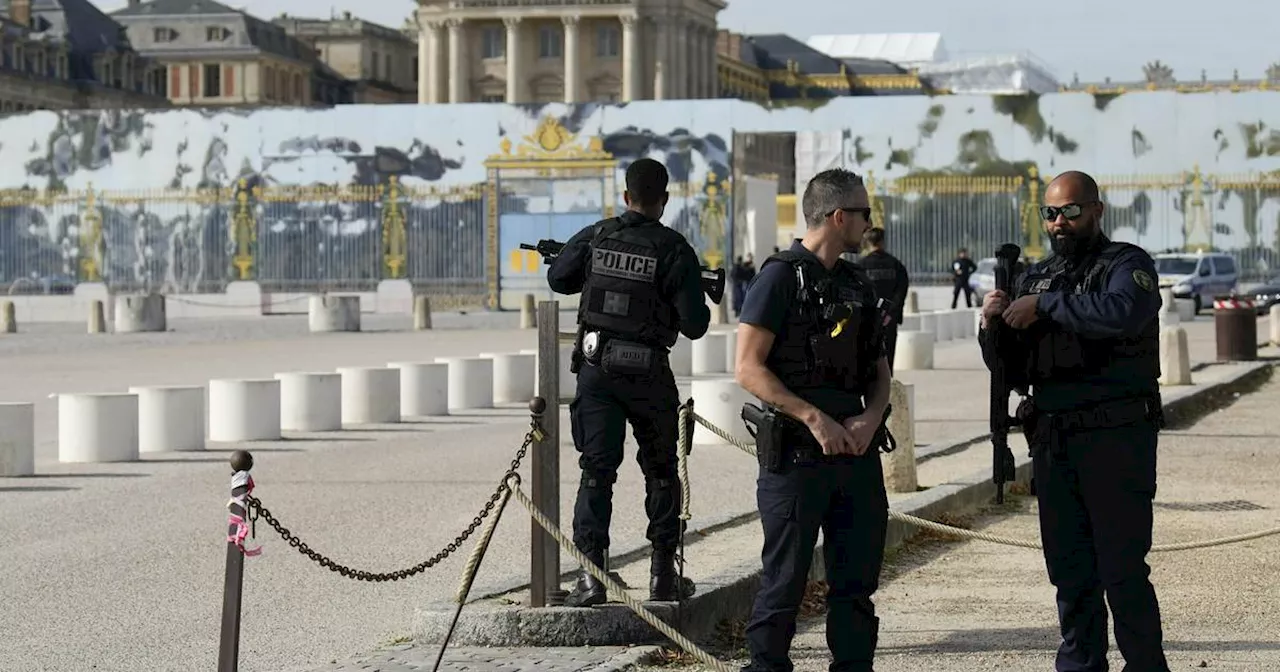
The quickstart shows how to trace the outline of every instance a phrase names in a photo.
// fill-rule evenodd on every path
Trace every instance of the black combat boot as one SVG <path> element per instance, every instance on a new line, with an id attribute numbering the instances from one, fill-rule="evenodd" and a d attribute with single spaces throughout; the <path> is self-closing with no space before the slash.
<path id="1" fill-rule="evenodd" d="M 650 601 L 680 601 L 693 595 L 696 591 L 696 586 L 692 580 L 680 577 L 676 569 L 675 552 L 655 549 L 651 557 Z"/>
<path id="2" fill-rule="evenodd" d="M 572 607 L 589 607 L 604 604 L 607 600 L 607 590 L 604 584 L 599 581 L 584 568 L 582 568 L 572 590 L 565 599 L 565 606 Z M 584 553 L 590 561 L 598 567 L 604 568 L 605 551 L 597 550 Z"/>

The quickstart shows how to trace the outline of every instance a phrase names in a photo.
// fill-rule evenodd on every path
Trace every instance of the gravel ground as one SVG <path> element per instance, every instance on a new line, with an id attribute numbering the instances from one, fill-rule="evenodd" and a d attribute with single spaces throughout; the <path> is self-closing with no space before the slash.
<path id="1" fill-rule="evenodd" d="M 974 541 L 930 539 L 903 548 L 888 564 L 877 602 L 882 625 L 876 669 L 882 672 L 969 672 L 979 670 L 1051 670 L 1058 637 L 1054 595 L 1038 551 Z M 1280 381 L 1275 381 L 1185 430 L 1164 432 L 1161 438 L 1155 544 L 1217 538 L 1276 526 L 1280 495 Z M 1280 669 L 1280 572 L 1279 535 L 1263 539 L 1206 549 L 1152 554 L 1153 580 L 1161 602 L 1167 652 L 1172 670 L 1209 669 L 1266 672 Z M 973 522 L 973 528 L 1008 537 L 1038 539 L 1035 498 L 1019 496 L 1000 510 L 989 510 Z M 825 671 L 829 662 L 822 619 L 813 617 L 802 622 L 792 650 L 797 672 Z M 1113 639 L 1110 660 L 1114 670 L 1124 666 Z M 673 663 L 642 670 L 702 669 Z M 1219 510 L 1186 510 L 1195 503 Z"/>

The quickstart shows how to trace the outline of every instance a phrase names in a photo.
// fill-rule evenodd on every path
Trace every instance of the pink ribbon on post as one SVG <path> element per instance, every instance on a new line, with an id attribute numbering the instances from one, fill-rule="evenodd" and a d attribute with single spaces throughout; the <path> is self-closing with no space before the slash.
<path id="1" fill-rule="evenodd" d="M 253 480 L 247 471 L 239 471 L 234 474 L 232 480 L 232 497 L 228 504 L 229 513 L 227 542 L 235 544 L 246 557 L 258 556 L 263 552 L 261 546 L 250 549 L 244 546 L 244 542 L 250 531 L 245 517 L 248 511 L 247 498 L 254 488 Z"/>

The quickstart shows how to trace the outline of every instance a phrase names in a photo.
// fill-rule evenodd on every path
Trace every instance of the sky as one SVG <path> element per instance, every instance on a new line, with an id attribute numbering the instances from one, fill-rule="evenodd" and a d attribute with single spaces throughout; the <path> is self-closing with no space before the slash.
<path id="1" fill-rule="evenodd" d="M 868 2 L 853 0 L 727 0 L 729 7 L 720 14 L 720 27 L 744 33 L 785 33 L 801 39 L 826 33 L 941 32 L 945 47 L 953 56 L 1028 52 L 1047 64 L 1062 83 L 1070 82 L 1074 74 L 1085 80 L 1141 81 L 1143 65 L 1157 59 L 1173 68 L 1176 79 L 1197 80 L 1204 69 L 1210 78 L 1229 79 L 1236 68 L 1243 79 L 1261 79 L 1269 65 L 1280 62 L 1280 41 L 1274 33 L 1280 24 L 1280 2 L 1268 0 L 1217 0 L 1211 3 L 1187 0 L 1082 0 L 1044 4 L 1023 0 L 907 0 Z M 362 18 L 399 28 L 415 6 L 411 0 L 221 0 L 226 4 L 267 19 L 284 12 L 301 16 L 322 16 L 349 11 Z M 95 0 L 101 8 L 108 12 L 125 5 L 127 0 Z"/>

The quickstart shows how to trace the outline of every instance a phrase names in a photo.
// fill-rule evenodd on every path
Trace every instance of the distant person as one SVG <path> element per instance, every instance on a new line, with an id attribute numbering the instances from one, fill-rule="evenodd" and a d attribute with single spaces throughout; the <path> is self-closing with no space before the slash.
<path id="1" fill-rule="evenodd" d="M 960 248 L 951 266 L 953 275 L 953 297 L 951 307 L 953 309 L 957 308 L 959 295 L 963 291 L 965 297 L 966 307 L 972 307 L 973 290 L 970 284 L 970 278 L 977 269 L 976 264 L 970 259 L 966 248 Z"/>
<path id="2" fill-rule="evenodd" d="M 892 372 L 898 327 L 903 321 L 904 308 L 909 288 L 909 275 L 905 266 L 885 250 L 885 230 L 881 228 L 872 228 L 864 234 L 863 241 L 871 249 L 856 263 L 862 267 L 872 282 L 878 297 L 892 302 L 892 323 L 885 327 L 884 352 Z"/>
<path id="3" fill-rule="evenodd" d="M 748 253 L 743 257 L 738 257 L 732 270 L 730 279 L 733 287 L 733 309 L 735 314 L 740 314 L 743 301 L 748 287 L 756 274 L 752 255 Z"/>

